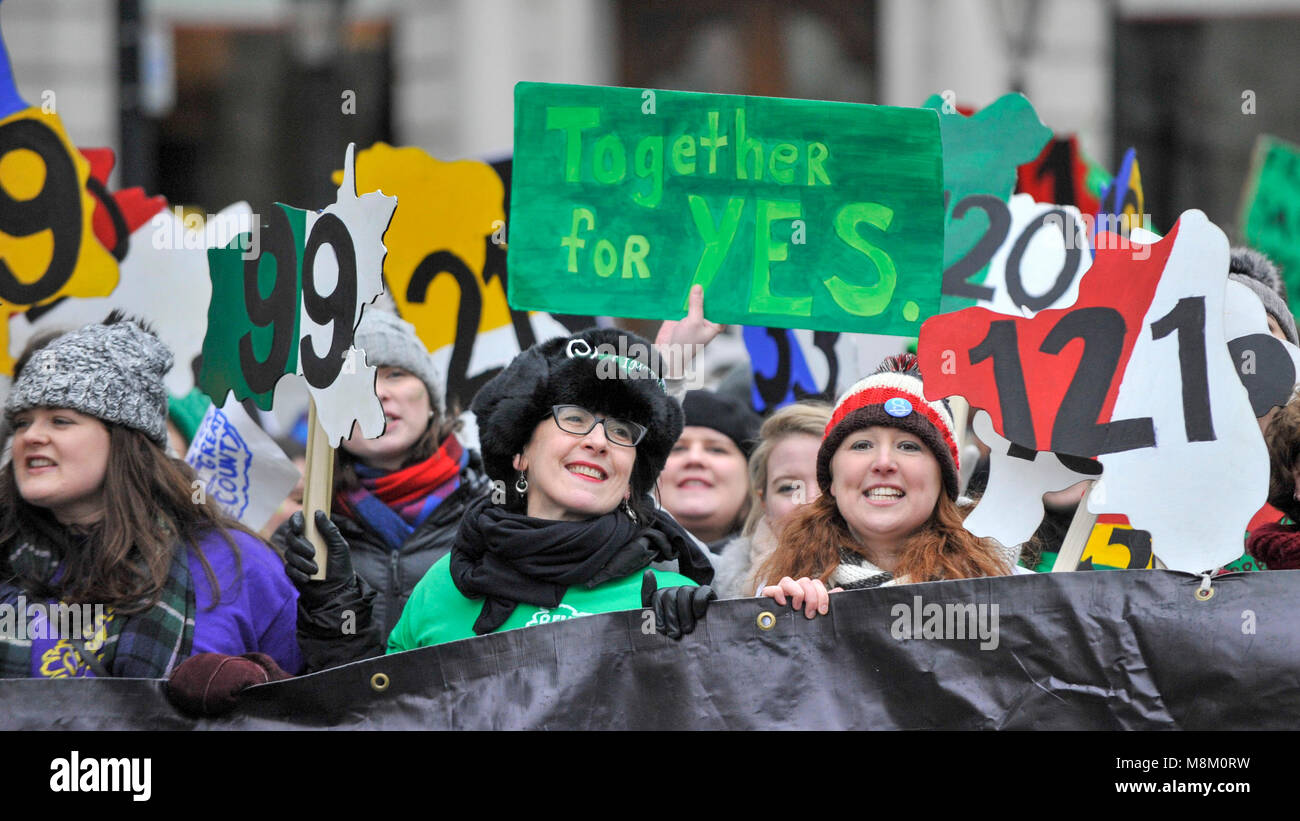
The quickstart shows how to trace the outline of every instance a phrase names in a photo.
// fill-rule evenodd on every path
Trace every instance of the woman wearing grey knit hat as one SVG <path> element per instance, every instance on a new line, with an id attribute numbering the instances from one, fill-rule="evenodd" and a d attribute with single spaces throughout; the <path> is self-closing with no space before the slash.
<path id="1" fill-rule="evenodd" d="M 454 432 L 459 426 L 455 413 L 444 408 L 444 386 L 433 360 L 412 326 L 391 313 L 367 306 L 355 333 L 355 346 L 365 352 L 367 364 L 377 366 L 376 391 L 385 415 L 385 433 L 374 439 L 364 439 L 358 431 L 336 451 L 332 513 L 329 519 L 318 513 L 317 521 L 328 547 L 326 580 L 310 581 L 316 570 L 313 547 L 302 537 L 303 513 L 296 513 L 275 534 L 272 541 L 285 546 L 286 571 L 300 590 L 299 637 L 310 671 L 382 654 L 389 635 L 415 585 L 435 562 L 449 551 L 461 516 L 470 504 L 488 493 L 490 488 L 477 454 L 463 447 Z"/>
<path id="2" fill-rule="evenodd" d="M 148 328 L 115 312 L 106 320 L 49 340 L 21 356 L 3 414 L 12 432 L 12 460 L 0 470 L 0 598 L 16 612 L 73 615 L 78 617 L 28 621 L 28 635 L 0 640 L 0 677 L 165 677 L 189 657 L 210 653 L 239 657 L 263 681 L 300 671 L 303 662 L 295 637 L 297 593 L 285 577 L 279 556 L 253 534 L 192 494 L 194 475 L 186 465 L 165 455 L 167 396 L 162 378 L 173 362 L 171 352 Z"/>

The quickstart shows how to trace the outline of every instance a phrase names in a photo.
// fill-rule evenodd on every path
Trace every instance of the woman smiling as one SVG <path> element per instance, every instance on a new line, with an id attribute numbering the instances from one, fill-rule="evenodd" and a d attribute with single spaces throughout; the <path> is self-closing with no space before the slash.
<path id="1" fill-rule="evenodd" d="M 471 407 L 477 418 L 487 472 L 498 484 L 497 499 L 482 499 L 467 510 L 450 556 L 438 561 L 416 588 L 388 642 L 391 652 L 597 613 L 653 605 L 660 629 L 674 638 L 691 631 L 715 594 L 706 586 L 714 571 L 692 538 L 670 516 L 655 508 L 649 494 L 682 427 L 682 409 L 665 391 L 662 381 L 642 363 L 606 351 L 649 349 L 641 338 L 614 330 L 594 329 L 566 338 L 551 339 L 526 350 L 477 394 Z M 681 573 L 645 569 L 654 561 L 678 560 Z"/>
<path id="2" fill-rule="evenodd" d="M 88 606 L 94 617 L 65 636 L 52 621 L 26 640 L 0 642 L 0 677 L 164 677 L 194 654 L 244 655 L 262 681 L 299 671 L 303 662 L 294 636 L 297 596 L 273 550 L 210 504 L 195 503 L 189 466 L 166 456 L 166 394 L 162 378 L 173 362 L 169 349 L 145 326 L 114 313 L 107 320 L 61 336 L 20 357 L 4 414 L 12 429 L 12 459 L 0 472 L 0 601 L 13 605 L 24 599 Z"/>
<path id="3" fill-rule="evenodd" d="M 313 548 L 302 536 L 303 515 L 296 512 L 276 534 L 276 540 L 285 545 L 286 571 L 301 592 L 300 640 L 311 671 L 382 654 L 387 638 L 417 582 L 451 547 L 462 515 L 471 502 L 489 493 L 476 453 L 464 449 L 455 434 L 457 420 L 444 409 L 442 379 L 413 326 L 392 314 L 367 307 L 355 333 L 355 345 L 366 352 L 367 363 L 377 366 L 375 392 L 386 418 L 383 435 L 366 440 L 357 428 L 336 452 L 333 512 L 329 518 L 318 512 L 316 521 L 328 548 L 326 580 L 310 581 L 317 569 Z"/>
<path id="4" fill-rule="evenodd" d="M 965 531 L 958 506 L 958 453 L 951 414 L 943 402 L 926 402 L 915 356 L 907 355 L 887 359 L 875 374 L 858 382 L 838 401 L 817 453 L 817 481 L 823 495 L 790 515 L 777 548 L 759 573 L 760 578 L 780 580 L 760 593 L 805 610 L 808 617 L 829 612 L 828 585 L 837 589 L 867 588 L 890 584 L 1010 574 L 1012 570 L 1008 559 L 994 544 Z"/>
<path id="5" fill-rule="evenodd" d="M 761 419 L 740 400 L 705 390 L 695 390 L 687 393 L 682 402 L 686 426 L 671 450 L 659 483 L 659 497 L 664 508 L 713 553 L 718 554 L 738 535 L 750 509 L 750 487 L 747 462 L 759 433 Z"/>

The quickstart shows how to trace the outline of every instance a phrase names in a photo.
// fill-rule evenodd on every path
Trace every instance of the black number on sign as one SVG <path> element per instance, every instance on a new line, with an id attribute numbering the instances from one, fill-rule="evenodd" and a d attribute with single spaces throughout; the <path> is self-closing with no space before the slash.
<path id="1" fill-rule="evenodd" d="M 1078 366 L 1060 406 L 1053 425 L 1051 450 L 1080 455 L 1095 455 L 1153 446 L 1155 442 L 1153 420 L 1149 417 L 1115 420 L 1105 423 L 1096 422 L 1122 354 L 1125 326 L 1123 316 L 1114 308 L 1097 306 L 1070 311 L 1060 319 L 1041 345 L 1040 352 L 1058 355 L 1071 340 L 1083 339 L 1084 347 Z"/>
<path id="2" fill-rule="evenodd" d="M 1072 216 L 1058 208 L 1040 214 L 1022 231 L 1010 250 L 1006 265 L 1006 283 L 1009 296 L 1015 304 L 1037 311 L 1048 307 L 1063 295 L 1073 281 L 1081 256 L 1078 240 L 1079 234 L 1077 225 Z M 1039 297 L 1029 294 L 1023 284 L 1021 273 L 1021 263 L 1030 241 L 1039 229 L 1051 223 L 1061 231 L 1065 250 L 1064 263 L 1051 288 Z"/>
<path id="3" fill-rule="evenodd" d="M 1114 546 L 1123 546 L 1128 548 L 1131 557 L 1125 569 L 1146 569 L 1151 562 L 1152 556 L 1152 544 L 1150 532 L 1144 530 L 1120 528 L 1116 527 L 1112 530 L 1108 544 Z"/>
<path id="4" fill-rule="evenodd" d="M 834 350 L 834 346 L 839 336 L 839 332 L 815 331 L 813 338 L 814 347 L 821 351 L 827 361 L 828 373 L 825 390 L 820 392 L 804 389 L 802 385 L 798 383 L 793 385 L 794 394 L 796 401 L 811 398 L 819 398 L 832 399 L 838 379 L 838 359 Z"/>
<path id="5" fill-rule="evenodd" d="M 492 240 L 490 233 L 485 239 L 485 260 L 483 270 L 483 281 L 486 286 L 494 279 L 500 279 L 502 291 L 508 293 L 508 277 L 505 248 Z M 510 315 L 520 352 L 526 350 L 536 343 L 528 312 L 510 308 Z M 581 330 L 591 326 L 589 322 L 578 329 Z"/>
<path id="6" fill-rule="evenodd" d="M 280 377 L 284 375 L 297 324 L 295 320 L 299 307 L 295 238 L 287 216 L 280 207 L 271 207 L 269 217 L 261 232 L 261 252 L 258 258 L 244 260 L 244 302 L 250 321 L 257 327 L 272 326 L 272 338 L 269 352 L 264 360 L 258 360 L 254 352 L 252 332 L 246 334 L 239 339 L 239 357 L 241 370 L 250 390 L 259 394 L 272 390 Z M 270 293 L 263 298 L 259 284 L 259 265 L 268 255 L 275 260 L 275 275 Z"/>
<path id="7" fill-rule="evenodd" d="M 1036 450 L 1036 440 L 1019 352 L 1016 324 L 1013 320 L 998 320 L 990 323 L 989 330 L 983 341 L 969 351 L 969 361 L 973 366 L 989 358 L 993 359 L 994 379 L 1001 408 L 1005 438 L 1023 445 L 1031 450 Z"/>
<path id="8" fill-rule="evenodd" d="M 969 282 L 969 278 L 987 266 L 1010 231 L 1011 218 L 1007 205 L 995 196 L 979 194 L 963 198 L 953 209 L 951 222 L 961 218 L 971 209 L 977 208 L 985 212 L 989 219 L 989 228 L 970 251 L 950 265 L 943 273 L 941 293 L 945 295 L 991 301 L 995 292 L 993 288 Z"/>
<path id="9" fill-rule="evenodd" d="M 1036 459 L 1037 451 L 1013 442 L 1011 442 L 1008 448 L 1007 456 L 1032 462 Z"/>
<path id="10" fill-rule="evenodd" d="M 1087 476 L 1100 476 L 1103 471 L 1102 465 L 1094 459 L 1057 453 L 1056 457 L 1061 464 L 1068 469 Z"/>
<path id="11" fill-rule="evenodd" d="M 1058 321 L 1039 348 L 1041 352 L 1056 355 L 1073 339 L 1084 339 L 1085 348 L 1054 420 L 1050 451 L 1089 456 L 1151 446 L 1155 444 L 1153 423 L 1150 417 L 1096 423 L 1122 352 L 1125 325 L 1122 315 L 1111 307 L 1090 307 L 1069 312 Z M 1018 345 L 1018 335 L 1015 320 L 998 320 L 990 323 L 986 338 L 968 352 L 971 365 L 993 358 L 994 379 L 1002 414 L 1004 437 L 1027 448 L 1037 450 L 1037 444 Z"/>
<path id="12" fill-rule="evenodd" d="M 1153 339 L 1160 339 L 1177 330 L 1185 434 L 1189 442 L 1215 441 L 1209 393 L 1204 325 L 1206 317 L 1205 297 L 1183 297 L 1168 314 L 1151 324 Z"/>
<path id="13" fill-rule="evenodd" d="M 325 357 L 317 357 L 309 335 L 302 335 L 299 352 L 303 375 L 309 384 L 320 389 L 328 387 L 339 374 L 352 337 L 357 298 L 357 269 L 355 249 L 346 225 L 334 214 L 322 214 L 314 225 L 304 250 L 303 267 L 303 305 L 308 316 L 319 325 L 332 324 L 331 346 Z M 338 277 L 333 291 L 326 297 L 317 292 L 315 277 L 315 258 L 323 245 L 330 245 L 337 259 Z"/>
<path id="14" fill-rule="evenodd" d="M 14 237 L 27 237 L 49 229 L 54 237 L 51 257 L 46 269 L 36 281 L 28 283 L 20 282 L 4 259 L 0 259 L 0 300 L 17 305 L 31 305 L 50 297 L 66 284 L 74 271 L 82 240 L 81 188 L 77 180 L 76 168 L 56 133 L 42 123 L 32 120 L 17 120 L 0 128 L 0 158 L 15 150 L 26 149 L 38 155 L 44 164 L 45 176 L 40 193 L 28 200 L 16 200 L 0 185 L 0 231 Z"/>
<path id="15" fill-rule="evenodd" d="M 776 372 L 769 378 L 754 369 L 753 376 L 756 389 L 764 404 L 759 413 L 775 407 L 785 398 L 789 389 L 791 366 L 791 355 L 789 347 L 789 335 L 786 329 L 770 327 L 763 330 L 775 346 Z"/>
<path id="16" fill-rule="evenodd" d="M 106 187 L 91 175 L 87 180 L 86 188 L 95 198 L 108 216 L 112 225 L 114 233 L 113 245 L 110 251 L 118 262 L 123 261 L 129 252 L 130 242 L 130 233 L 124 216 L 116 201 L 108 191 Z"/>
<path id="17" fill-rule="evenodd" d="M 1054 139 L 1047 155 L 1036 170 L 1035 179 L 1042 180 L 1045 176 L 1053 182 L 1053 202 L 1060 204 L 1077 205 L 1074 184 L 1073 158 L 1069 139 Z"/>
<path id="18" fill-rule="evenodd" d="M 428 254 L 416 268 L 408 284 L 406 298 L 409 303 L 424 303 L 431 283 L 438 277 L 449 273 L 460 288 L 460 296 L 452 354 L 448 369 L 447 388 L 448 406 L 464 407 L 463 401 L 476 393 L 479 387 L 498 372 L 499 368 L 490 369 L 472 379 L 466 377 L 482 311 L 482 297 L 476 276 L 460 258 L 449 250 L 442 250 Z"/>

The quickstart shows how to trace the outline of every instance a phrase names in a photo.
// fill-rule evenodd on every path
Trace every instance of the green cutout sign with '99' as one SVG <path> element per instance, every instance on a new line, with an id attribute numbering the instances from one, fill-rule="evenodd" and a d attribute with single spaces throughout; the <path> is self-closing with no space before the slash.
<path id="1" fill-rule="evenodd" d="M 944 240 L 943 168 L 938 117 L 932 110 L 727 95 L 531 83 L 516 85 L 515 139 L 508 263 L 508 302 L 515 309 L 670 320 L 684 316 L 691 286 L 703 285 L 707 317 L 717 322 L 867 333 L 916 334 L 922 321 L 938 311 Z"/>

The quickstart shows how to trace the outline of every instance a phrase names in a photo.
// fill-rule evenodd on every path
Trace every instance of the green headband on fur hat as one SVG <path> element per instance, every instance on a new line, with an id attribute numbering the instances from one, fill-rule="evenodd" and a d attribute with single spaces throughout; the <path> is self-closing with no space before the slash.
<path id="1" fill-rule="evenodd" d="M 5 404 L 5 421 L 12 427 L 15 414 L 33 408 L 65 408 L 140 431 L 161 447 L 167 447 L 166 425 L 168 398 L 163 378 L 173 365 L 173 354 L 145 323 L 115 311 L 102 323 L 92 324 L 56 337 L 31 355 L 14 384 Z"/>
<path id="2" fill-rule="evenodd" d="M 666 394 L 661 378 L 644 363 L 651 361 L 651 346 L 644 338 L 627 331 L 594 328 L 566 337 L 560 337 L 537 343 L 519 355 L 477 393 L 471 405 L 477 421 L 481 452 L 488 477 L 505 483 L 511 505 L 520 502 L 515 487 L 513 459 L 529 441 L 537 424 L 550 416 L 553 405 L 579 405 L 600 416 L 623 418 L 643 425 L 648 431 L 638 446 L 630 484 L 635 494 L 650 493 L 683 427 L 683 412 L 678 402 Z"/>

